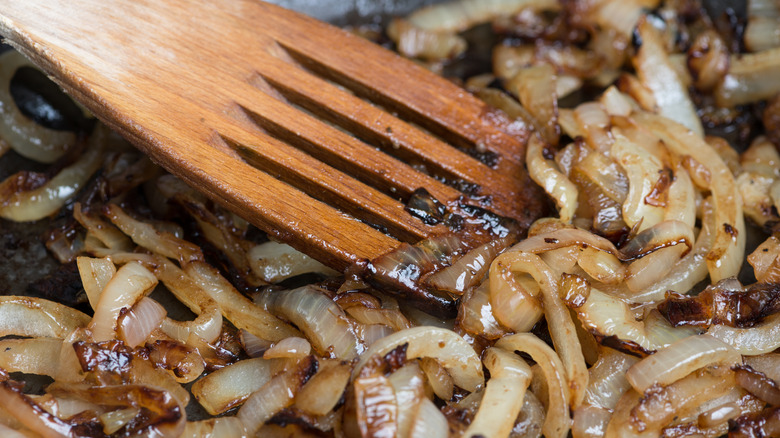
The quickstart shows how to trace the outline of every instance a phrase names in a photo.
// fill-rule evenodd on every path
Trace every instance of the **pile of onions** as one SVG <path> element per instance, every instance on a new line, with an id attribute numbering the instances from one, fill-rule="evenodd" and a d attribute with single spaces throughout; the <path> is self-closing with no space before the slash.
<path id="1" fill-rule="evenodd" d="M 265 436 L 532 437 L 771 436 L 780 430 L 780 349 L 780 234 L 780 97 L 780 45 L 777 3 L 749 0 L 745 45 L 751 53 L 740 53 L 739 30 L 696 9 L 695 3 L 654 0 L 450 0 L 393 20 L 385 32 L 400 53 L 438 71 L 474 51 L 470 29 L 495 31 L 492 72 L 464 79 L 467 89 L 512 120 L 507 130 L 528 141 L 513 159 L 524 159 L 530 177 L 549 197 L 551 215 L 492 239 L 478 234 L 478 246 L 456 232 L 404 244 L 404 249 L 368 262 L 370 282 L 350 270 L 343 276 L 284 243 L 269 240 L 246 222 L 159 168 L 98 123 L 67 132 L 46 128 L 28 117 L 14 99 L 11 79 L 30 64 L 13 51 L 0 55 L 0 155 L 15 153 L 49 168 L 44 172 L 21 171 L 0 182 L 0 217 L 18 222 L 56 217 L 48 246 L 62 262 L 73 262 L 80 278 L 82 311 L 42 298 L 0 296 L 0 433 L 4 436 Z M 749 233 L 744 217 L 771 233 L 747 258 L 758 283 L 740 284 Z M 724 138 L 709 135 L 712 127 L 733 134 L 749 147 L 739 155 Z M 23 392 L 28 374 L 53 381 L 36 395 Z M 423 196 L 408 205 L 433 203 Z"/>

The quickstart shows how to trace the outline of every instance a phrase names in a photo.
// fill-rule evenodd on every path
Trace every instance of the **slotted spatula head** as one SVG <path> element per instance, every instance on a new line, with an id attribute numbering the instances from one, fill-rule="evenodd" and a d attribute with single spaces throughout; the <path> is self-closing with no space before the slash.
<path id="1" fill-rule="evenodd" d="M 29 57 L 75 98 L 168 170 L 269 233 L 339 270 L 363 259 L 373 259 L 401 245 L 448 231 L 442 222 L 421 220 L 404 207 L 406 200 L 421 187 L 444 205 L 470 203 L 518 221 L 523 227 L 542 212 L 537 192 L 523 168 L 525 128 L 496 112 L 455 85 L 394 54 L 356 36 L 294 12 L 255 0 L 4 0 L 0 9 L 0 31 L 7 41 Z"/>

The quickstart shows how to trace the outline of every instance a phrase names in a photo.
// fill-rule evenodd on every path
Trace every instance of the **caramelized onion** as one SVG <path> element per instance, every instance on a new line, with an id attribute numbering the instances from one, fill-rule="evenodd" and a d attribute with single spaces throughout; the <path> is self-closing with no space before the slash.
<path id="1" fill-rule="evenodd" d="M 276 283 L 292 277 L 306 273 L 317 273 L 329 276 L 335 275 L 335 271 L 306 255 L 285 244 L 270 241 L 252 247 L 246 255 L 250 266 L 255 275 L 267 282 Z"/>
<path id="2" fill-rule="evenodd" d="M 501 338 L 494 346 L 510 351 L 517 351 L 527 353 L 540 366 L 545 379 L 548 392 L 547 410 L 543 427 L 544 436 L 552 438 L 559 437 L 566 437 L 571 426 L 571 419 L 569 413 L 569 409 L 571 401 L 570 390 L 565 375 L 566 371 L 561 360 L 554 350 L 531 333 L 519 333 Z"/>
<path id="3" fill-rule="evenodd" d="M 543 153 L 544 143 L 536 136 L 531 136 L 528 143 L 526 154 L 526 160 L 529 171 L 529 176 L 538 184 L 555 200 L 558 210 L 560 220 L 564 222 L 571 222 L 577 207 L 578 189 L 569 179 L 554 166 L 554 162 L 544 158 Z"/>
<path id="4" fill-rule="evenodd" d="M 699 137 L 688 131 L 682 126 L 668 119 L 647 113 L 639 113 L 633 116 L 641 123 L 662 139 L 671 150 L 682 156 L 687 156 L 706 167 L 711 175 L 708 184 L 712 194 L 716 226 L 715 231 L 715 240 L 706 260 L 711 279 L 715 282 L 727 277 L 736 276 L 742 263 L 746 239 L 744 220 L 739 194 L 736 188 L 733 175 L 717 153 Z"/>
<path id="5" fill-rule="evenodd" d="M 215 371 L 195 382 L 192 387 L 192 393 L 201 405 L 212 415 L 217 415 L 241 404 L 248 398 L 250 394 L 259 389 L 271 379 L 273 368 L 275 363 L 266 359 L 255 358 L 253 359 L 245 359 Z"/>
<path id="6" fill-rule="evenodd" d="M 300 390 L 295 399 L 295 407 L 307 413 L 314 415 L 325 415 L 334 409 L 343 396 L 351 375 L 351 368 L 349 364 L 333 360 L 329 361 L 321 360 L 319 370 L 307 382 Z"/>
<path id="7" fill-rule="evenodd" d="M 482 436 L 508 436 L 522 407 L 525 392 L 531 380 L 531 370 L 524 360 L 513 353 L 496 348 L 488 348 L 484 354 L 483 362 L 490 373 L 491 377 L 486 386 L 479 410 L 464 434 L 465 437 Z"/>
<path id="8" fill-rule="evenodd" d="M 129 309 L 139 300 L 150 292 L 157 284 L 157 279 L 152 273 L 137 262 L 130 262 L 120 268 L 108 283 L 101 294 L 91 322 L 89 328 L 95 341 L 107 341 L 116 338 L 119 319 L 122 309 Z"/>
<path id="9" fill-rule="evenodd" d="M 636 357 L 628 355 L 608 347 L 600 347 L 599 360 L 589 369 L 589 381 L 584 401 L 585 405 L 602 409 L 606 412 L 611 412 L 616 406 L 618 401 L 625 391 L 631 387 L 626 377 L 626 371 L 638 361 Z"/>
<path id="10" fill-rule="evenodd" d="M 76 161 L 68 166 L 63 168 L 53 177 L 44 181 L 33 184 L 35 188 L 28 191 L 23 188 L 33 182 L 28 179 L 37 176 L 29 173 L 21 172 L 6 179 L 0 185 L 0 217 L 19 222 L 40 220 L 55 213 L 59 210 L 83 188 L 89 179 L 99 168 L 102 162 L 104 152 L 101 146 L 89 145 Z"/>
<path id="11" fill-rule="evenodd" d="M 6 371 L 11 372 L 18 372 L 55 377 L 59 367 L 59 357 L 60 349 L 63 344 L 62 339 L 48 338 L 32 338 L 30 339 L 0 339 L 0 367 Z"/>
<path id="12" fill-rule="evenodd" d="M 63 156 L 77 142 L 76 133 L 70 131 L 56 130 L 44 127 L 22 113 L 11 95 L 11 80 L 17 70 L 23 67 L 33 67 L 33 64 L 17 51 L 9 50 L 4 52 L 0 58 L 0 77 L 2 81 L 0 88 L 0 135 L 6 144 L 23 156 L 44 163 L 52 163 Z"/>
<path id="13" fill-rule="evenodd" d="M 118 337 L 131 347 L 135 347 L 142 344 L 149 336 L 152 332 L 160 326 L 167 313 L 164 307 L 152 299 L 147 297 L 143 297 L 126 313 L 121 317 L 118 326 Z"/>
<path id="14" fill-rule="evenodd" d="M 653 385 L 665 386 L 672 383 L 698 369 L 713 364 L 721 364 L 725 366 L 730 366 L 741 363 L 742 358 L 733 348 L 713 337 L 704 334 L 689 337 L 679 340 L 636 363 L 626 372 L 626 377 L 636 391 L 643 393 Z"/>
<path id="15" fill-rule="evenodd" d="M 260 293 L 256 295 L 256 301 L 262 306 L 275 314 L 280 314 L 284 316 L 302 330 L 317 352 L 325 356 L 331 355 L 336 358 L 349 360 L 357 356 L 363 348 L 358 342 L 357 336 L 349 323 L 343 310 L 314 286 L 306 286 L 301 288 L 291 290 Z"/>
<path id="16" fill-rule="evenodd" d="M 310 376 L 316 372 L 317 360 L 310 356 L 271 379 L 260 388 L 252 393 L 238 411 L 237 416 L 244 424 L 249 433 L 253 434 L 268 420 L 279 411 L 292 404 L 296 395 L 300 389 L 307 381 Z"/>
<path id="17" fill-rule="evenodd" d="M 10 296 L 0 296 L 0 336 L 6 336 L 10 335 L 17 336 L 63 338 L 78 328 L 87 327 L 90 317 L 79 311 L 55 302 L 39 298 L 8 295 Z"/>
<path id="18" fill-rule="evenodd" d="M 298 332 L 288 324 L 284 322 L 244 296 L 226 279 L 222 276 L 216 268 L 201 262 L 192 262 L 186 265 L 185 271 L 188 276 L 217 303 L 223 316 L 229 320 L 239 329 L 244 329 L 257 336 L 272 341 L 276 341 L 291 336 L 297 336 Z"/>
<path id="19" fill-rule="evenodd" d="M 647 18 L 642 18 L 637 25 L 637 30 L 641 43 L 636 56 L 632 59 L 641 83 L 652 92 L 660 114 L 665 117 L 683 125 L 692 131 L 695 136 L 703 137 L 703 129 L 697 113 L 685 87 L 681 82 L 672 65 L 666 52 L 660 33 Z"/>
<path id="20" fill-rule="evenodd" d="M 400 331 L 379 340 L 369 347 L 367 351 L 361 355 L 353 371 L 353 377 L 357 375 L 372 356 L 383 356 L 400 345 L 407 344 L 406 355 L 407 360 L 423 357 L 430 357 L 438 360 L 443 367 L 450 373 L 456 385 L 468 391 L 474 391 L 484 383 L 484 376 L 479 358 L 473 348 L 461 337 L 452 331 L 435 327 L 420 326 Z"/>
<path id="21" fill-rule="evenodd" d="M 264 352 L 263 358 L 267 359 L 282 358 L 301 358 L 310 354 L 311 346 L 309 342 L 306 339 L 298 337 L 290 337 L 282 340 L 273 345 Z"/>

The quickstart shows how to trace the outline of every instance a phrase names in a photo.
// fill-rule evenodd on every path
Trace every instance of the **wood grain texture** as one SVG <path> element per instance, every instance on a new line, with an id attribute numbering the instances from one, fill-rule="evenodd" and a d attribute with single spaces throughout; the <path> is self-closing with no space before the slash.
<path id="1" fill-rule="evenodd" d="M 528 223 L 540 210 L 523 167 L 523 133 L 512 135 L 512 124 L 459 87 L 362 39 L 302 15 L 254 0 L 169 1 L 163 0 L 0 0 L 0 33 L 73 96 L 166 169 L 281 240 L 340 270 L 362 259 L 373 259 L 402 244 L 445 231 L 442 226 L 428 226 L 406 212 L 400 200 L 422 186 L 443 202 L 455 202 L 462 194 L 402 162 L 413 159 L 446 176 L 479 185 L 479 196 L 490 197 L 494 211 Z M 447 141 L 467 150 L 492 151 L 499 159 L 492 168 L 449 146 Z M 388 230 L 384 234 L 366 223 Z"/>

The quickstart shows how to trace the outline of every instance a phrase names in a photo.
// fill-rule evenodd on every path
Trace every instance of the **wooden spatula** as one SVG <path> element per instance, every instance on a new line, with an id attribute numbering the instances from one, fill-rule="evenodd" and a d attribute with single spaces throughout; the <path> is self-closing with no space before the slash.
<path id="1" fill-rule="evenodd" d="M 457 86 L 400 57 L 354 35 L 283 8 L 253 0 L 1 0 L 0 5 L 0 33 L 73 96 L 164 167 L 271 234 L 339 270 L 363 259 L 373 259 L 401 245 L 448 231 L 444 224 L 428 224 L 408 212 L 404 205 L 414 191 L 423 188 L 444 205 L 474 204 L 526 224 L 540 212 L 540 202 L 523 166 L 525 129 L 493 110 Z M 468 196 L 453 187 L 467 187 Z"/>

